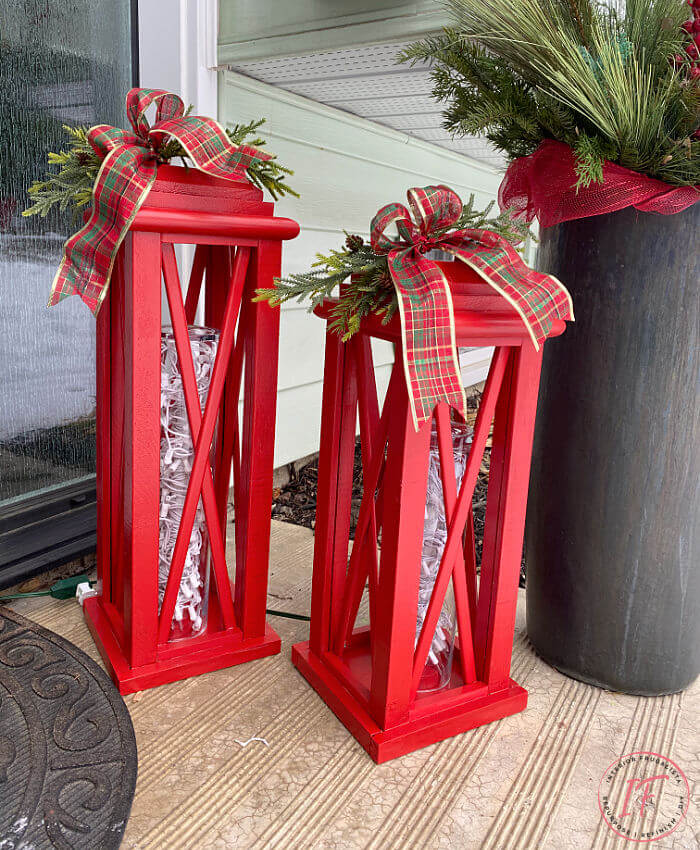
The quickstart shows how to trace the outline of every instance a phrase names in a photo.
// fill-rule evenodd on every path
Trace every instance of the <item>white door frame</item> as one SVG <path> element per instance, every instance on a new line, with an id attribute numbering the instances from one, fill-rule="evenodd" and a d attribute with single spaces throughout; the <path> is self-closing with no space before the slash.
<path id="1" fill-rule="evenodd" d="M 192 104 L 194 113 L 218 119 L 218 74 L 217 70 L 218 0 L 171 0 L 165 5 L 162 0 L 138 0 L 139 54 L 139 83 L 141 87 L 165 89 L 179 95 L 187 107 Z M 177 246 L 178 262 L 182 271 L 181 280 L 183 287 L 194 256 L 194 248 L 190 245 Z M 199 310 L 195 321 L 201 323 L 204 317 Z M 163 295 L 163 309 L 167 311 L 167 302 Z"/>
<path id="2" fill-rule="evenodd" d="M 192 103 L 195 113 L 216 118 L 218 110 L 217 38 L 218 34 L 218 0 L 169 0 L 168 4 L 160 0 L 139 0 L 138 5 L 140 83 L 142 87 L 167 89 L 180 95 L 187 106 Z"/>

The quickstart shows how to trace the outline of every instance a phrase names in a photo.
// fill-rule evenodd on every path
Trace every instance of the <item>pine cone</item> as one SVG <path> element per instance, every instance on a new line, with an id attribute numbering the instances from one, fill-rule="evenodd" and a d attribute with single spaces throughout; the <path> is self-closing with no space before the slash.
<path id="1" fill-rule="evenodd" d="M 393 281 L 389 272 L 387 267 L 387 269 L 383 269 L 378 278 L 378 282 L 379 282 L 381 286 L 393 289 Z"/>
<path id="2" fill-rule="evenodd" d="M 350 252 L 355 253 L 359 251 L 364 245 L 364 241 L 362 237 L 358 235 L 349 234 L 345 241 L 345 246 Z"/>
<path id="3" fill-rule="evenodd" d="M 83 151 L 79 151 L 76 155 L 77 162 L 81 165 L 85 165 L 89 164 L 90 160 L 89 154 Z"/>

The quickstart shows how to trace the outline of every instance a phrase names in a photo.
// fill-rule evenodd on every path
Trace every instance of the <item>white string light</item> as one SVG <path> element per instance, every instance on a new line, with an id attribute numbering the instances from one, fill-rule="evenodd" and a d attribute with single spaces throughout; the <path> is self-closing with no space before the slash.
<path id="1" fill-rule="evenodd" d="M 161 338 L 161 392 L 160 411 L 161 433 L 160 458 L 159 581 L 159 608 L 162 606 L 194 458 L 194 452 L 173 331 L 163 331 Z M 171 637 L 184 637 L 199 633 L 205 626 L 209 571 L 209 542 L 201 499 L 197 507 L 174 611 Z M 218 344 L 219 331 L 207 328 L 192 326 L 188 329 L 200 406 L 204 410 Z"/>

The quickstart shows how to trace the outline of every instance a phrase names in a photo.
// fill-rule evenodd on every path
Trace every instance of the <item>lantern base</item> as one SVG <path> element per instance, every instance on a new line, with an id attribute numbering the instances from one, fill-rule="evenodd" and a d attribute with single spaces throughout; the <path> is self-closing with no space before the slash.
<path id="1" fill-rule="evenodd" d="M 311 685 L 377 764 L 382 763 L 453 736 L 524 710 L 527 704 L 527 691 L 510 678 L 507 688 L 489 695 L 485 684 L 481 683 L 427 695 L 420 700 L 424 705 L 423 711 L 418 701 L 408 722 L 389 729 L 381 729 L 368 713 L 366 705 L 353 695 L 339 675 L 311 652 L 308 642 L 295 644 L 292 649 L 292 662 Z"/>
<path id="2" fill-rule="evenodd" d="M 209 634 L 205 633 L 193 639 L 179 641 L 173 644 L 174 652 L 151 663 L 136 667 L 130 667 L 100 596 L 85 599 L 84 612 L 86 622 L 109 673 L 120 693 L 125 695 L 279 653 L 281 648 L 280 638 L 270 625 L 266 624 L 265 635 L 260 638 L 244 640 L 239 630 Z"/>

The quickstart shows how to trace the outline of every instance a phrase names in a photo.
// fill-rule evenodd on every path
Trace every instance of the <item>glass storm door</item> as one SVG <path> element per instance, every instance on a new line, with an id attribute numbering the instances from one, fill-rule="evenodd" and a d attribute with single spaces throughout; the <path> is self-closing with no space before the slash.
<path id="1" fill-rule="evenodd" d="M 95 409 L 95 319 L 78 298 L 70 298 L 49 310 L 45 305 L 65 240 L 80 224 L 71 210 L 42 217 L 22 217 L 22 210 L 29 204 L 26 188 L 46 171 L 47 153 L 67 147 L 63 124 L 90 126 L 102 122 L 125 126 L 124 97 L 134 78 L 132 55 L 132 19 L 135 11 L 131 0 L 0 0 L 0 586 L 88 550 L 94 531 Z"/>

